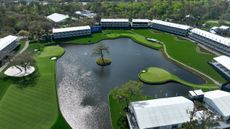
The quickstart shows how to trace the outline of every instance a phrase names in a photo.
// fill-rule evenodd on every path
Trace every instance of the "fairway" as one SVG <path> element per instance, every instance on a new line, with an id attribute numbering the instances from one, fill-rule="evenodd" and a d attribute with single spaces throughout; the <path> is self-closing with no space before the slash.
<path id="1" fill-rule="evenodd" d="M 0 102 L 0 128 L 3 129 L 44 129 L 55 128 L 56 121 L 62 124 L 65 124 L 61 118 L 58 107 L 57 96 L 56 92 L 55 65 L 56 62 L 50 60 L 50 57 L 55 56 L 59 57 L 64 53 L 64 49 L 60 47 L 54 46 L 49 47 L 45 47 L 41 55 L 36 57 L 37 65 L 39 71 L 39 75 L 34 84 L 30 84 L 26 86 L 22 86 L 22 85 L 12 81 L 10 86 L 8 86 L 8 90 L 5 93 Z M 62 125 L 58 128 L 69 128 L 69 125 Z M 7 86 L 8 83 L 4 85 Z"/>

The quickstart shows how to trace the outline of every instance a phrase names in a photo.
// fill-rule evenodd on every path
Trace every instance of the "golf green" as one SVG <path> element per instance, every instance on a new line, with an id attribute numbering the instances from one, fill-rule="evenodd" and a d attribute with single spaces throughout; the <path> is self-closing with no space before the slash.
<path id="1" fill-rule="evenodd" d="M 219 87 L 213 84 L 194 84 L 186 81 L 180 78 L 175 75 L 174 75 L 163 69 L 155 67 L 151 67 L 141 71 L 138 75 L 140 80 L 144 82 L 145 83 L 156 84 L 165 83 L 171 81 L 173 81 L 184 85 L 187 86 L 191 87 L 195 89 L 201 89 L 205 90 L 216 89 Z"/>
<path id="2" fill-rule="evenodd" d="M 151 67 L 145 70 L 141 71 L 141 73 L 139 73 L 139 76 L 140 80 L 144 81 L 142 82 L 151 83 L 162 83 L 172 80 L 171 74 L 165 70 L 161 69 L 162 68 Z"/>

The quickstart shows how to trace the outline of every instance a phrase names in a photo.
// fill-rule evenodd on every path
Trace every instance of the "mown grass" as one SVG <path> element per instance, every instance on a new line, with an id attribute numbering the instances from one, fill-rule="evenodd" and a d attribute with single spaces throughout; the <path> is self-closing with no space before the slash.
<path id="1" fill-rule="evenodd" d="M 210 76 L 220 82 L 223 83 L 226 81 L 218 72 L 213 69 L 211 65 L 208 64 L 208 62 L 212 61 L 215 56 L 210 54 L 205 54 L 198 52 L 197 51 L 197 44 L 196 44 L 191 41 L 184 39 L 178 38 L 173 35 L 170 34 L 157 31 L 149 30 L 135 30 L 133 31 L 139 34 L 145 35 L 145 36 L 154 38 L 164 43 L 165 44 L 167 53 L 174 59 L 200 71 Z M 208 83 L 214 83 L 209 80 L 208 79 Z"/>
<path id="2" fill-rule="evenodd" d="M 14 82 L 9 79 L 6 81 L 2 81 L 3 77 L 1 75 L 0 83 L 5 82 L 5 86 L 8 87 L 0 102 L 0 128 L 5 129 L 50 129 L 48 128 L 57 129 L 69 129 L 70 127 L 62 117 L 58 108 L 57 96 L 55 83 L 56 81 L 55 73 L 56 69 L 55 67 L 56 62 L 50 60 L 50 57 L 55 56 L 59 57 L 64 53 L 64 49 L 60 47 L 56 46 L 49 47 L 45 47 L 41 55 L 36 56 L 37 66 L 37 71 L 38 75 L 36 79 L 35 83 L 26 85 L 20 83 Z M 30 46 L 33 47 L 33 45 Z"/>
<path id="3" fill-rule="evenodd" d="M 180 78 L 173 74 L 172 74 L 165 70 L 160 68 L 154 67 L 149 67 L 143 72 L 139 73 L 139 79 L 144 82 L 147 83 L 155 84 L 160 83 L 165 83 L 170 81 L 174 81 L 184 85 L 187 86 L 191 87 L 195 89 L 201 89 L 206 90 L 204 91 L 218 89 L 218 86 L 214 84 L 194 84 L 186 81 Z"/>
<path id="4" fill-rule="evenodd" d="M 172 80 L 172 78 L 171 74 L 167 71 L 160 68 L 154 67 L 151 67 L 147 68 L 147 69 L 143 71 L 138 74 L 140 80 L 141 80 L 146 83 L 164 83 L 168 81 Z"/>

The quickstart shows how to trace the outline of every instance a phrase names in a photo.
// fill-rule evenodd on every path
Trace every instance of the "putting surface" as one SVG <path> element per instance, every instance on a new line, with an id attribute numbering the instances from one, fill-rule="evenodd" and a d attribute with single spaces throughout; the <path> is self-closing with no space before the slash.
<path id="1" fill-rule="evenodd" d="M 213 84 L 194 84 L 186 81 L 180 78 L 175 75 L 174 75 L 163 69 L 155 67 L 151 67 L 144 70 L 142 70 L 138 75 L 140 80 L 144 82 L 145 83 L 155 84 L 164 83 L 171 81 L 173 81 L 182 84 L 186 86 L 193 87 L 191 88 L 198 89 L 209 90 L 218 89 L 218 86 L 217 86 Z"/>
<path id="2" fill-rule="evenodd" d="M 147 68 L 147 69 L 142 71 L 139 75 L 139 77 L 143 82 L 150 83 L 162 83 L 172 80 L 171 75 L 170 73 L 163 69 L 154 67 L 149 67 L 151 68 Z"/>

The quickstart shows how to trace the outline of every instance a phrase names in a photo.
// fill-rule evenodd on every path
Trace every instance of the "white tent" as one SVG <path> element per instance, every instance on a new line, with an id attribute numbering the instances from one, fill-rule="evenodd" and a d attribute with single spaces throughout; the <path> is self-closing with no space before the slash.
<path id="1" fill-rule="evenodd" d="M 217 90 L 213 91 L 205 92 L 204 99 L 205 104 L 209 106 L 207 107 L 211 107 L 212 110 L 216 112 L 220 115 L 225 118 L 229 118 L 230 116 L 230 93 L 228 92 L 223 91 L 219 90 Z"/>
<path id="2" fill-rule="evenodd" d="M 155 19 L 151 21 L 151 23 L 156 24 L 162 25 L 175 28 L 179 29 L 186 30 L 190 29 L 191 27 L 187 25 L 180 24 L 169 22 L 164 21 L 160 20 L 157 20 Z"/>
<path id="3" fill-rule="evenodd" d="M 5 37 L 0 39 L 0 52 L 2 50 L 12 43 L 16 40 L 17 40 L 17 37 L 15 36 L 9 35 Z"/>
<path id="4" fill-rule="evenodd" d="M 215 56 L 214 60 L 223 66 L 227 69 L 230 70 L 230 57 L 223 55 L 222 56 L 216 57 Z"/>
<path id="5" fill-rule="evenodd" d="M 179 97 L 163 98 L 144 101 L 133 102 L 130 104 L 130 108 L 134 115 L 140 129 L 152 128 L 156 127 L 169 126 L 181 124 L 189 121 L 190 116 L 189 112 L 193 110 L 194 106 L 193 102 L 184 97 L 180 96 Z"/>
<path id="6" fill-rule="evenodd" d="M 69 16 L 67 15 L 56 13 L 54 13 L 46 17 L 48 18 L 48 19 L 53 21 L 57 23 L 65 21 L 68 17 L 69 19 Z"/>

